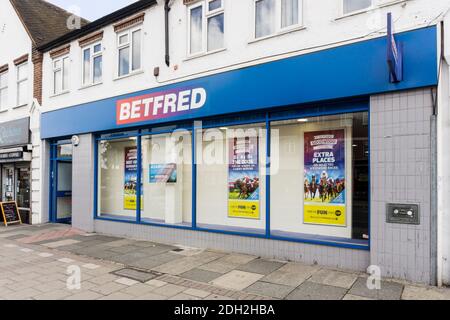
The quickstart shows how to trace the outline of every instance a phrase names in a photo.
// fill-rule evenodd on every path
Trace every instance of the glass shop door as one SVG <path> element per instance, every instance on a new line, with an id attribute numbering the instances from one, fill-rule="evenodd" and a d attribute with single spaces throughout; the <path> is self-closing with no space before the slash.
<path id="1" fill-rule="evenodd" d="M 71 223 L 72 217 L 72 145 L 68 143 L 64 144 L 57 143 L 52 146 L 51 150 L 52 154 L 51 173 L 51 217 L 51 221 L 57 223 Z"/>
<path id="2" fill-rule="evenodd" d="M 4 202 L 8 202 L 15 201 L 14 193 L 15 179 L 15 173 L 14 175 L 15 170 L 14 165 L 3 165 L 1 171 L 2 193 L 0 201 Z"/>

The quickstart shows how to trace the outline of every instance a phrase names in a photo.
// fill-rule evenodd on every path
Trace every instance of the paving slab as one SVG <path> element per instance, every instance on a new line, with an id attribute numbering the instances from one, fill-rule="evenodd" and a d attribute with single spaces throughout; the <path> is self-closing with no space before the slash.
<path id="1" fill-rule="evenodd" d="M 194 300 L 200 300 L 200 298 L 186 294 L 187 293 L 180 293 L 170 298 L 169 300 L 185 301 Z"/>
<path id="2" fill-rule="evenodd" d="M 221 259 L 208 263 L 198 267 L 200 269 L 217 273 L 224 274 L 229 272 L 239 267 L 239 265 L 226 262 L 222 261 L 218 261 L 221 260 Z"/>
<path id="3" fill-rule="evenodd" d="M 146 282 L 160 276 L 160 274 L 141 271 L 139 270 L 128 268 L 124 268 L 113 272 L 114 275 L 128 278 L 141 282 Z"/>
<path id="4" fill-rule="evenodd" d="M 381 281 L 381 290 L 375 290 L 377 289 L 372 290 L 368 289 L 367 284 L 367 278 L 359 277 L 349 292 L 349 294 L 365 297 L 378 300 L 398 300 L 401 298 L 403 290 L 403 285 L 393 282 L 385 281 Z"/>
<path id="5" fill-rule="evenodd" d="M 103 297 L 101 294 L 88 290 L 66 297 L 65 300 L 77 300 L 81 301 L 92 300 L 96 300 Z"/>
<path id="6" fill-rule="evenodd" d="M 237 268 L 237 270 L 238 270 L 266 275 L 267 275 L 271 273 L 285 265 L 285 263 L 278 262 L 261 259 L 256 259 L 249 262 L 248 263 Z"/>
<path id="7" fill-rule="evenodd" d="M 192 288 L 190 288 L 186 290 L 183 292 L 191 296 L 193 296 L 204 299 L 210 295 L 211 295 L 211 292 L 206 291 Z"/>
<path id="8" fill-rule="evenodd" d="M 80 243 L 81 242 L 77 240 L 67 239 L 65 240 L 63 240 L 50 242 L 43 244 L 45 246 L 51 248 L 57 248 L 63 246 L 71 245 Z"/>
<path id="9" fill-rule="evenodd" d="M 133 300 L 135 297 L 131 295 L 121 292 L 115 292 L 101 298 L 99 299 L 102 300 L 124 300 L 122 301 L 129 300 Z"/>
<path id="10" fill-rule="evenodd" d="M 168 253 L 164 253 L 157 255 L 143 258 L 129 263 L 130 266 L 134 266 L 135 267 L 149 270 L 156 267 L 160 266 L 164 264 L 181 258 L 181 257 L 174 254 L 170 252 L 166 252 Z"/>
<path id="11" fill-rule="evenodd" d="M 257 257 L 255 256 L 243 254 L 239 254 L 233 253 L 231 254 L 229 254 L 217 260 L 217 262 L 223 262 L 232 264 L 237 265 L 243 265 L 248 263 L 253 260 L 257 259 Z"/>
<path id="12" fill-rule="evenodd" d="M 138 251 L 146 254 L 146 256 L 152 256 L 157 255 L 171 251 L 175 249 L 176 249 L 176 247 L 165 245 L 151 245 L 153 246 L 143 247 L 145 248 L 139 247 Z"/>
<path id="13" fill-rule="evenodd" d="M 125 285 L 114 282 L 109 282 L 107 283 L 106 283 L 97 287 L 92 288 L 91 290 L 101 294 L 104 295 L 109 295 L 113 293 L 123 289 L 127 287 Z"/>
<path id="14" fill-rule="evenodd" d="M 134 299 L 136 300 L 166 300 L 167 298 L 166 296 L 160 295 L 151 292 L 143 295 L 139 295 L 139 296 Z"/>
<path id="15" fill-rule="evenodd" d="M 258 281 L 253 284 L 244 290 L 244 291 L 262 296 L 266 296 L 279 299 L 284 299 L 290 293 L 295 289 L 295 287 L 289 286 L 270 283 L 266 282 Z"/>
<path id="16" fill-rule="evenodd" d="M 114 281 L 114 282 L 120 284 L 127 286 L 133 286 L 138 284 L 139 282 L 135 280 L 127 278 L 119 278 Z"/>
<path id="17" fill-rule="evenodd" d="M 167 285 L 154 289 L 152 293 L 168 297 L 172 297 L 182 292 L 188 288 L 185 287 L 172 284 L 167 284 Z"/>
<path id="18" fill-rule="evenodd" d="M 192 280 L 194 281 L 207 283 L 222 276 L 222 274 L 220 273 L 212 272 L 196 268 L 191 270 L 190 270 L 180 275 L 182 277 L 186 279 Z"/>
<path id="19" fill-rule="evenodd" d="M 286 298 L 288 300 L 340 300 L 344 297 L 347 292 L 347 290 L 343 288 L 335 287 L 321 284 L 309 281 L 306 281 L 297 288 L 290 293 Z"/>
<path id="20" fill-rule="evenodd" d="M 112 247 L 110 250 L 114 252 L 125 254 L 130 253 L 136 251 L 143 248 L 140 247 L 131 245 L 124 245 L 126 246 Z"/>
<path id="21" fill-rule="evenodd" d="M 346 294 L 342 300 L 356 301 L 367 300 L 372 300 L 372 299 L 364 297 L 354 295 L 350 294 Z"/>
<path id="22" fill-rule="evenodd" d="M 195 268 L 196 268 L 204 263 L 192 257 L 183 257 L 185 258 L 178 259 L 159 266 L 151 269 L 153 270 L 161 273 L 165 273 L 173 275 L 179 275 Z"/>
<path id="23" fill-rule="evenodd" d="M 350 289 L 359 277 L 354 274 L 347 273 L 336 271 L 323 269 L 318 271 L 312 275 L 310 281 L 322 284 L 349 289 Z"/>
<path id="24" fill-rule="evenodd" d="M 137 251 L 125 254 L 117 255 L 116 255 L 109 258 L 109 260 L 119 263 L 127 265 L 129 265 L 138 260 L 142 259 L 146 257 L 146 254 L 141 252 L 135 252 Z"/>
<path id="25" fill-rule="evenodd" d="M 288 263 L 277 270 L 265 276 L 262 280 L 263 281 L 278 284 L 297 287 L 312 276 L 316 272 L 320 269 L 316 266 L 310 266 L 297 263 Z"/>
<path id="26" fill-rule="evenodd" d="M 168 283 L 167 282 L 161 281 L 157 279 L 153 279 L 145 283 L 148 285 L 152 286 L 156 288 L 164 286 Z"/>
<path id="27" fill-rule="evenodd" d="M 228 289 L 240 291 L 248 287 L 259 280 L 265 276 L 261 274 L 247 272 L 238 270 L 234 270 L 210 282 L 211 284 Z"/>
<path id="28" fill-rule="evenodd" d="M 134 285 L 133 285 L 120 291 L 121 292 L 132 295 L 136 297 L 147 294 L 152 292 L 155 288 L 149 285 L 141 283 L 139 283 Z"/>
<path id="29" fill-rule="evenodd" d="M 404 300 L 450 300 L 450 292 L 448 289 L 444 289 L 425 287 L 414 286 L 410 285 L 406 285 L 403 292 L 401 299 Z"/>

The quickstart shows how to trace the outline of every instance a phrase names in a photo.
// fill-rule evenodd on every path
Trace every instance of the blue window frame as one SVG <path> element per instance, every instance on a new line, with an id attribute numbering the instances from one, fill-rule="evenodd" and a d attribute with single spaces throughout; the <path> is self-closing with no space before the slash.
<path id="1" fill-rule="evenodd" d="M 126 223 L 149 225 L 159 227 L 182 229 L 231 235 L 286 241 L 362 250 L 370 250 L 370 153 L 368 154 L 369 160 L 368 192 L 369 196 L 369 214 L 368 218 L 369 228 L 369 239 L 366 241 L 333 237 L 313 236 L 308 235 L 302 236 L 293 236 L 289 233 L 273 234 L 271 229 L 270 188 L 270 178 L 271 134 L 266 134 L 266 143 L 267 171 L 265 196 L 266 200 L 266 225 L 265 232 L 261 234 L 219 229 L 210 229 L 199 227 L 197 221 L 197 163 L 196 155 L 197 143 L 194 134 L 198 128 L 195 122 L 185 123 L 179 124 L 171 124 L 163 128 L 159 127 L 145 127 L 135 131 L 100 134 L 96 137 L 95 152 L 95 172 L 94 219 Z M 142 192 L 141 187 L 141 170 L 138 171 L 136 218 L 126 219 L 98 215 L 98 146 L 100 141 L 122 139 L 126 137 L 133 137 L 137 138 L 138 168 L 142 168 L 142 156 L 141 136 L 169 133 L 178 128 L 188 129 L 191 133 L 192 139 L 192 221 L 191 226 L 175 225 L 145 221 L 141 219 L 140 201 Z M 275 121 L 296 119 L 301 118 L 344 114 L 369 111 L 369 103 L 368 96 L 358 99 L 304 107 L 288 107 L 283 110 L 277 109 L 277 111 L 239 115 L 217 118 L 207 119 L 203 121 L 201 128 L 218 128 L 224 126 L 251 124 L 264 122 L 267 132 L 270 133 L 271 123 Z M 368 150 L 370 150 L 370 137 Z M 370 128 L 370 117 L 368 123 Z"/>

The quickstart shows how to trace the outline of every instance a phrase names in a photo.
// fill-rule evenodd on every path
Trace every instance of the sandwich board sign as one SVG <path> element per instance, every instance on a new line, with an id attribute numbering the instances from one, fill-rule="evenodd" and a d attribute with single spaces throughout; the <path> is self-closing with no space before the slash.
<path id="1" fill-rule="evenodd" d="M 9 224 L 13 224 L 17 223 L 22 224 L 22 223 L 18 207 L 16 202 L 1 202 L 0 205 L 1 212 L 3 217 L 3 219 L 5 226 L 8 226 Z"/>

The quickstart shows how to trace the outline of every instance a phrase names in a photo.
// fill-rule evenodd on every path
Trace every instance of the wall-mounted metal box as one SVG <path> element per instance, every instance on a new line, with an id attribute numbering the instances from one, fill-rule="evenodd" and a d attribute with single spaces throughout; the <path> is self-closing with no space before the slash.
<path id="1" fill-rule="evenodd" d="M 420 225 L 420 216 L 419 205 L 413 204 L 387 204 L 387 223 L 407 224 Z"/>

